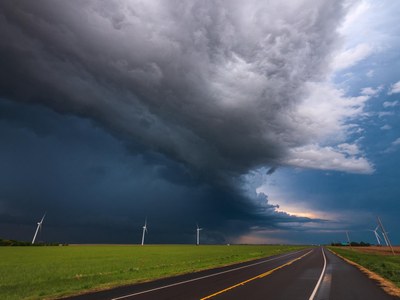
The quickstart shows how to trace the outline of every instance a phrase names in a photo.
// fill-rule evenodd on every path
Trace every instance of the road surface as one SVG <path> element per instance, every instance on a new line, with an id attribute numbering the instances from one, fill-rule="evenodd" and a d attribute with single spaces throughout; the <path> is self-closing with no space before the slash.
<path id="1" fill-rule="evenodd" d="M 327 250 L 320 247 L 307 249 L 290 253 L 214 269 L 140 284 L 116 288 L 109 290 L 67 298 L 73 300 L 100 300 L 104 299 L 111 300 L 184 300 L 199 299 L 204 300 L 239 299 L 254 300 L 261 299 L 320 300 L 324 299 L 339 300 L 371 300 L 400 299 L 388 295 L 373 281 L 368 278 L 355 267 L 350 265 Z"/>

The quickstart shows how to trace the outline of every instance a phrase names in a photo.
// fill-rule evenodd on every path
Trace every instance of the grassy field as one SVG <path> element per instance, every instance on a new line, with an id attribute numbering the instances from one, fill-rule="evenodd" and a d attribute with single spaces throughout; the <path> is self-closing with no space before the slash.
<path id="1" fill-rule="evenodd" d="M 41 247 L 0 247 L 0 299 L 46 299 L 78 293 L 82 291 L 105 288 L 179 274 L 192 272 L 200 270 L 233 263 L 287 252 L 303 248 L 299 246 L 262 246 L 242 245 L 220 246 L 160 245 L 130 246 L 114 245 L 94 245 L 92 246 Z"/>
<path id="2" fill-rule="evenodd" d="M 370 247 L 363 247 L 357 248 L 353 247 L 353 250 L 347 248 L 339 247 L 328 247 L 333 251 L 350 260 L 357 263 L 389 280 L 395 284 L 396 286 L 400 288 L 400 255 L 398 254 L 395 256 L 389 255 L 389 250 L 384 247 L 379 248 L 375 247 L 368 249 L 366 249 Z M 397 249 L 397 253 L 399 253 L 400 249 Z"/>

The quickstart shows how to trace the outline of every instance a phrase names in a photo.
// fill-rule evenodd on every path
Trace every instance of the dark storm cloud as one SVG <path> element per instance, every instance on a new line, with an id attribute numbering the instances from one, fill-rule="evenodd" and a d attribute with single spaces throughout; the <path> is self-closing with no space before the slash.
<path id="1" fill-rule="evenodd" d="M 24 210 L 35 211 L 40 217 L 43 206 L 54 213 L 47 216 L 52 223 L 75 228 L 98 228 L 102 226 L 120 233 L 113 238 L 118 242 L 129 240 L 133 224 L 140 227 L 144 215 L 148 215 L 159 242 L 179 242 L 180 237 L 163 237 L 163 228 L 190 228 L 195 220 L 207 227 L 208 241 L 219 241 L 245 233 L 252 226 L 275 228 L 294 222 L 310 222 L 308 218 L 296 218 L 283 213 L 276 213 L 266 199 L 248 198 L 242 188 L 239 176 L 256 167 L 267 165 L 271 175 L 290 148 L 303 145 L 308 135 L 295 126 L 298 118 L 292 112 L 294 106 L 306 95 L 305 82 L 318 80 L 326 74 L 326 67 L 337 41 L 336 29 L 344 13 L 340 1 L 306 1 L 290 4 L 274 3 L 263 1 L 203 1 L 199 2 L 181 1 L 3 1 L 0 16 L 0 81 L 2 140 L 9 142 L 3 150 L 2 187 L 0 209 L 7 220 Z M 191 239 L 191 231 L 184 229 L 185 242 Z M 76 236 L 70 239 L 85 241 Z"/>
<path id="2" fill-rule="evenodd" d="M 293 222 L 303 223 L 317 220 L 295 218 L 282 213 L 274 213 L 274 206 L 269 205 L 265 195 L 259 194 L 255 202 L 250 201 L 239 187 L 217 184 L 195 175 L 179 163 L 162 156 L 144 152 L 135 154 L 127 152 L 124 144 L 94 125 L 90 120 L 55 113 L 45 107 L 17 103 L 1 99 L 0 104 L 0 134 L 2 142 L 0 149 L 0 224 L 0 236 L 29 240 L 38 218 L 47 210 L 46 222 L 41 239 L 68 242 L 100 242 L 137 243 L 140 239 L 140 231 L 144 217 L 148 217 L 150 234 L 147 242 L 160 243 L 192 243 L 196 221 L 204 228 L 203 241 L 214 242 L 233 242 L 237 236 L 247 233 L 250 228 L 289 228 Z"/>
<path id="3" fill-rule="evenodd" d="M 287 112 L 304 94 L 303 83 L 318 79 L 325 74 L 326 66 L 336 39 L 335 29 L 343 14 L 340 1 L 313 2 L 308 1 L 298 4 L 277 4 L 255 1 L 245 2 L 180 2 L 100 1 L 7 1 L 2 3 L 1 26 L 1 91 L 3 96 L 17 100 L 45 104 L 60 112 L 75 113 L 92 119 L 120 136 L 139 141 L 147 147 L 198 169 L 212 171 L 225 170 L 243 173 L 250 168 L 279 161 L 286 153 L 287 147 L 301 145 L 296 129 L 288 119 Z"/>
<path id="4" fill-rule="evenodd" d="M 274 166 L 269 169 L 268 170 L 266 174 L 268 175 L 272 175 L 277 169 L 279 167 L 276 166 Z"/>

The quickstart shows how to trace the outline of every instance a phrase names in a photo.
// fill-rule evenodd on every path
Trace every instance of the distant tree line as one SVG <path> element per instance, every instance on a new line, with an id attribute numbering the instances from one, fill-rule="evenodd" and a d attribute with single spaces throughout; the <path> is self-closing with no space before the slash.
<path id="1" fill-rule="evenodd" d="M 66 246 L 69 244 L 51 243 L 46 243 L 40 242 L 33 244 L 31 242 L 21 241 L 12 240 L 2 239 L 0 237 L 0 246 Z"/>
<path id="2" fill-rule="evenodd" d="M 360 242 L 351 242 L 350 245 L 353 247 L 367 247 L 372 245 L 370 243 L 366 243 L 362 241 Z M 331 246 L 349 246 L 349 244 L 350 243 L 333 242 L 332 241 Z"/>

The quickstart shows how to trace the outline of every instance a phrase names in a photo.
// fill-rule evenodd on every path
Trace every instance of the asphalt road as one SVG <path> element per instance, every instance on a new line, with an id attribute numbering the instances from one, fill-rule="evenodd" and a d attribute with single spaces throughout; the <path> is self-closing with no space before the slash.
<path id="1" fill-rule="evenodd" d="M 173 300 L 208 299 L 245 299 L 249 300 L 266 299 L 277 299 L 294 300 L 298 299 L 313 300 L 329 299 L 334 300 L 362 300 L 399 299 L 388 295 L 373 281 L 369 279 L 356 268 L 337 257 L 325 249 L 319 248 L 312 248 L 286 254 L 220 268 L 139 284 L 68 298 L 76 300 L 110 299 L 160 300 L 169 299 Z"/>

